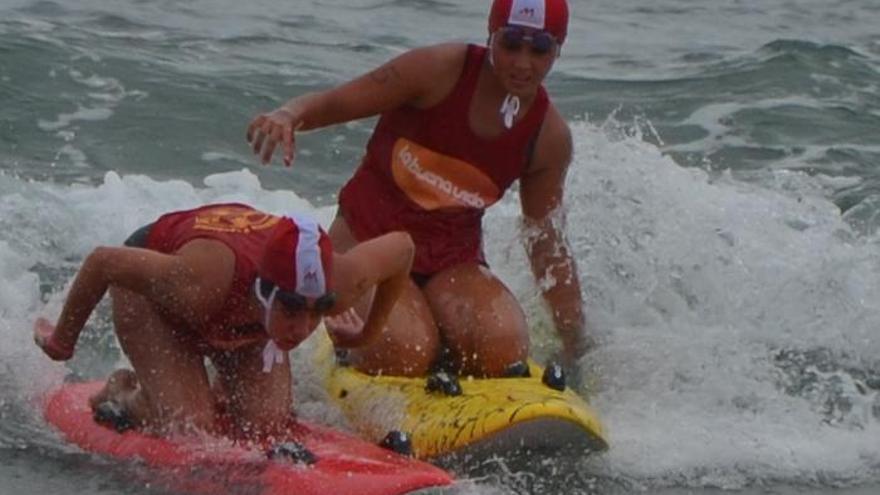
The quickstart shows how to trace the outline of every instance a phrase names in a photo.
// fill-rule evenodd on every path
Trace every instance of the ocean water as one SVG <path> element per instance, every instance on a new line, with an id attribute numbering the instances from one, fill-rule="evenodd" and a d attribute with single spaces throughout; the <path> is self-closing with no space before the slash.
<path id="1" fill-rule="evenodd" d="M 880 4 L 872 0 L 653 0 L 571 0 L 573 19 L 562 55 L 546 83 L 554 100 L 571 125 L 576 149 L 566 191 L 568 237 L 579 263 L 590 319 L 600 345 L 584 362 L 591 399 L 609 429 L 611 451 L 586 459 L 543 459 L 526 470 L 500 459 L 475 472 L 461 472 L 453 493 L 480 495 L 535 493 L 785 494 L 804 493 L 874 494 L 880 491 L 880 30 Z M 244 201 L 275 212 L 305 209 L 327 223 L 334 213 L 335 193 L 357 164 L 374 120 L 360 121 L 302 135 L 294 168 L 259 166 L 243 140 L 248 120 L 291 96 L 343 82 L 412 47 L 450 40 L 484 43 L 487 1 L 445 0 L 377 1 L 171 0 L 0 0 L 0 489 L 0 493 L 171 494 L 141 466 L 121 465 L 67 445 L 39 418 L 38 397 L 67 376 L 98 377 L 123 364 L 104 305 L 93 317 L 70 364 L 55 364 L 43 358 L 31 342 L 31 322 L 39 315 L 55 316 L 78 264 L 96 245 L 119 244 L 130 232 L 165 211 L 212 201 Z M 533 325 L 535 354 L 542 360 L 556 350 L 537 291 L 523 264 L 515 189 L 486 215 L 486 249 L 491 265 L 523 302 Z M 308 367 L 309 344 L 296 352 L 297 407 L 301 415 L 346 427 L 326 402 Z"/>

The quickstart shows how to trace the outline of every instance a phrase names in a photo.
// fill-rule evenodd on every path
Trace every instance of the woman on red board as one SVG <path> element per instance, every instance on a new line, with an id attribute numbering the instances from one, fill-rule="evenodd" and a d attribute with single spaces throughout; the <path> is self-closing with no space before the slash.
<path id="1" fill-rule="evenodd" d="M 274 216 L 241 204 L 216 204 L 167 214 L 135 232 L 121 247 L 98 247 L 86 258 L 71 287 L 56 326 L 40 317 L 34 325 L 35 343 L 53 360 L 71 359 L 80 333 L 97 303 L 110 291 L 116 335 L 134 370 L 115 371 L 102 391 L 90 400 L 97 419 L 119 429 L 141 427 L 154 432 L 222 429 L 230 419 L 236 428 L 229 433 L 259 436 L 280 433 L 289 420 L 292 400 L 292 382 L 287 353 L 309 336 L 324 317 L 332 339 L 339 345 L 367 344 L 378 336 L 410 273 L 414 248 L 408 233 L 392 232 L 361 243 L 344 254 L 335 254 L 328 236 L 313 219 L 303 215 Z M 351 307 L 375 288 L 366 323 L 355 315 Z M 204 359 L 209 358 L 216 371 L 216 382 L 210 384 Z"/>

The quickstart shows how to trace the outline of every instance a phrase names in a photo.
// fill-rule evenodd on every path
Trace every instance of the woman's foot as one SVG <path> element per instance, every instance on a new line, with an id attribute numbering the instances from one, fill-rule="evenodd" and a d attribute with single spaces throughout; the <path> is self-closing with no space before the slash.
<path id="1" fill-rule="evenodd" d="M 136 405 L 141 398 L 139 382 L 136 375 L 132 370 L 122 369 L 113 372 L 109 377 L 104 387 L 96 394 L 89 399 L 89 404 L 93 412 L 93 417 L 96 422 L 109 427 L 121 433 L 127 430 L 143 425 L 143 421 L 139 419 L 135 413 L 137 409 Z"/>
<path id="2" fill-rule="evenodd" d="M 139 388 L 138 380 L 134 372 L 128 369 L 121 369 L 113 372 L 108 378 L 104 387 L 96 394 L 89 399 L 90 408 L 94 411 L 104 402 L 111 401 L 121 404 L 127 404 L 132 398 L 132 396 Z"/>
<path id="3" fill-rule="evenodd" d="M 135 424 L 132 420 L 126 409 L 116 402 L 112 400 L 107 400 L 97 405 L 94 409 L 93 418 L 95 422 L 113 429 L 119 433 L 135 428 Z"/>

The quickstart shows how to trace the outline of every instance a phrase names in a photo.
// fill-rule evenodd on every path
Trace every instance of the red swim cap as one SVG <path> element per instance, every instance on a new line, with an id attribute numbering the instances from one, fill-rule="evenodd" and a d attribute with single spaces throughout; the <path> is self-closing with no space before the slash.
<path id="1" fill-rule="evenodd" d="M 331 288 L 333 250 L 329 237 L 313 218 L 302 215 L 294 215 L 281 219 L 272 232 L 265 246 L 258 271 L 260 278 L 272 282 L 282 290 L 295 292 L 303 296 L 316 298 L 325 295 Z"/>
<path id="2" fill-rule="evenodd" d="M 566 38 L 569 14 L 566 0 L 494 0 L 491 8 L 488 27 L 490 35 L 500 28 L 509 25 L 525 26 L 546 31 L 552 35 L 562 44 Z"/>

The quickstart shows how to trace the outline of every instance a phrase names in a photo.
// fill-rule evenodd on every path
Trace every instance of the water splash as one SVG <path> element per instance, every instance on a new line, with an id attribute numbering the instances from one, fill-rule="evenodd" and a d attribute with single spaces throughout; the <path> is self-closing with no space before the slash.
<path id="1" fill-rule="evenodd" d="M 566 191 L 568 237 L 581 269 L 591 323 L 601 345 L 586 361 L 596 404 L 610 431 L 612 450 L 602 457 L 580 461 L 572 472 L 637 489 L 686 486 L 735 488 L 777 480 L 795 480 L 822 485 L 875 480 L 880 476 L 880 430 L 872 401 L 878 344 L 871 336 L 880 321 L 880 313 L 872 302 L 880 296 L 880 261 L 871 242 L 850 229 L 833 203 L 807 189 L 760 186 L 681 167 L 633 133 L 621 133 L 608 126 L 581 122 L 573 124 L 576 152 Z M 119 244 L 128 234 L 165 211 L 218 201 L 243 201 L 272 212 L 311 211 L 327 226 L 334 208 L 316 209 L 291 192 L 265 190 L 252 173 L 244 171 L 208 177 L 200 189 L 187 183 L 108 173 L 99 186 L 60 186 L 0 177 L 2 190 L 23 190 L 0 197 L 5 235 L 0 265 L 4 278 L 0 331 L 13 345 L 4 349 L 4 363 L 13 362 L 20 380 L 3 386 L 3 401 L 21 404 L 30 379 L 46 376 L 51 367 L 31 345 L 28 324 L 36 315 L 56 311 L 73 268 L 96 244 Z M 487 214 L 486 248 L 491 265 L 524 304 L 536 329 L 535 353 L 549 355 L 555 343 L 522 250 L 518 203 L 515 192 Z M 319 417 L 327 415 L 319 386 L 301 359 L 295 359 L 299 409 Z M 489 481 L 474 480 L 477 491 L 500 489 Z M 92 322 L 94 333 L 109 333 L 101 317 Z M 6 431 L 6 441 L 24 440 L 25 434 Z M 117 363 L 103 362 L 108 371 Z"/>
<path id="2" fill-rule="evenodd" d="M 621 125 L 573 124 L 576 148 L 566 192 L 569 239 L 580 266 L 590 318 L 601 345 L 586 361 L 596 392 L 594 402 L 610 430 L 612 449 L 603 459 L 586 462 L 581 468 L 639 487 L 687 486 L 737 488 L 765 482 L 852 483 L 880 477 L 880 422 L 873 413 L 869 361 L 880 349 L 872 335 L 880 322 L 880 259 L 870 241 L 853 232 L 833 203 L 810 188 L 776 187 L 786 181 L 756 185 L 678 165 L 632 131 L 620 132 Z M 490 262 L 528 307 L 536 326 L 546 330 L 548 318 L 529 274 L 519 270 L 526 262 L 517 237 L 518 204 L 514 196 L 487 216 Z M 803 349 L 851 357 L 811 379 L 806 361 L 793 359 Z M 554 347 L 554 341 L 546 331 L 535 336 L 538 353 Z M 785 377 L 806 382 L 786 386 Z M 798 180 L 816 183 L 805 174 Z"/>

